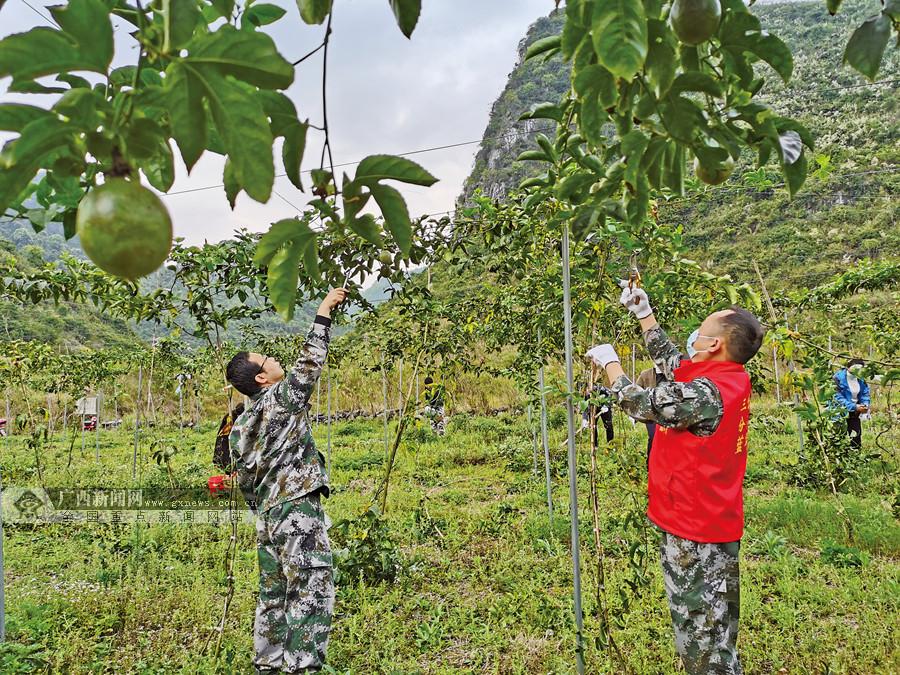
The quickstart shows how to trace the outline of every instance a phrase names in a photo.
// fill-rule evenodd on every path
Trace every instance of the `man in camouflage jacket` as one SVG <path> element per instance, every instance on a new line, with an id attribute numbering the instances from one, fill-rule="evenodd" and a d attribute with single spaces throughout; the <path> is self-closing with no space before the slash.
<path id="1" fill-rule="evenodd" d="M 321 500 L 329 491 L 324 459 L 315 447 L 307 416 L 310 397 L 327 357 L 331 312 L 347 297 L 344 289 L 333 289 L 323 301 L 297 361 L 287 375 L 276 359 L 257 353 L 240 352 L 229 362 L 226 373 L 230 383 L 250 399 L 244 412 L 235 420 L 229 439 L 239 486 L 249 506 L 258 514 L 257 529 L 260 590 L 254 626 L 255 664 L 258 673 L 300 673 L 316 671 L 324 666 L 335 597 L 331 552 Z"/>
<path id="2" fill-rule="evenodd" d="M 664 582 L 678 651 L 687 671 L 693 674 L 719 673 L 738 674 L 742 672 L 736 644 L 739 613 L 739 548 L 743 530 L 742 482 L 746 468 L 750 381 L 743 365 L 758 351 L 765 333 L 753 314 L 736 307 L 711 314 L 703 322 L 688 348 L 692 359 L 684 359 L 656 321 L 645 292 L 624 281 L 621 302 L 640 320 L 648 352 L 666 380 L 649 389 L 633 384 L 626 375 L 611 344 L 595 346 L 586 354 L 607 371 L 614 397 L 629 417 L 658 424 L 650 456 L 648 476 L 648 517 L 661 531 L 660 550 Z"/>

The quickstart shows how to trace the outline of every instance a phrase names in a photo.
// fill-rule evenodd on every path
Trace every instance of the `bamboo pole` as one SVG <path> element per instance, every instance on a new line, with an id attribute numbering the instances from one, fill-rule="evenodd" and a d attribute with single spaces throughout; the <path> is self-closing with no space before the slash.
<path id="1" fill-rule="evenodd" d="M 95 460 L 99 462 L 100 458 L 100 431 L 101 425 L 102 395 L 102 389 L 98 393 L 96 400 L 96 414 L 95 441 Z"/>
<path id="2" fill-rule="evenodd" d="M 585 671 L 582 604 L 577 492 L 577 460 L 575 440 L 575 419 L 573 395 L 574 389 L 571 290 L 569 251 L 569 225 L 566 221 L 563 226 L 561 249 L 564 315 L 564 333 L 567 389 L 568 463 L 570 502 L 571 540 L 571 549 L 573 565 L 573 589 L 576 630 L 576 668 L 578 675 L 582 675 Z"/>

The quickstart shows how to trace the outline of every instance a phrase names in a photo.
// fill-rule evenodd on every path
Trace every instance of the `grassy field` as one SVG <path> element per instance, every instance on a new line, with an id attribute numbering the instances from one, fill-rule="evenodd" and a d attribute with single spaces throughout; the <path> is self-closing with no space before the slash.
<path id="1" fill-rule="evenodd" d="M 341 577 L 329 658 L 334 673 L 570 673 L 575 669 L 563 415 L 552 411 L 554 522 L 549 523 L 542 476 L 532 474 L 532 437 L 523 416 L 455 417 L 444 439 L 417 424 L 400 450 L 387 505 L 387 538 L 378 539 L 380 560 L 399 569 L 394 581 L 378 583 Z M 254 531 L 249 523 L 239 526 L 235 597 L 227 619 L 218 664 L 202 650 L 220 617 L 225 583 L 223 559 L 230 534 L 228 525 L 5 524 L 7 644 L 0 646 L 0 672 L 251 673 L 252 621 L 257 586 Z M 747 673 L 900 673 L 900 527 L 896 518 L 897 454 L 871 462 L 862 478 L 840 501 L 851 523 L 849 534 L 834 497 L 788 486 L 797 435 L 775 408 L 756 404 L 746 491 L 747 531 L 742 548 L 741 651 Z M 652 531 L 640 515 L 645 501 L 645 430 L 617 416 L 614 446 L 600 452 L 598 474 L 600 517 L 613 636 L 629 669 L 638 673 L 678 672 Z M 171 467 L 178 485 L 204 485 L 211 472 L 212 424 L 197 431 L 151 430 L 144 438 L 137 482 L 131 482 L 131 434 L 124 430 L 102 434 L 99 464 L 91 438 L 83 457 L 76 442 L 71 469 L 66 468 L 69 445 L 60 436 L 40 454 L 45 486 L 166 486 L 169 474 L 148 454 L 149 441 L 160 439 L 178 446 Z M 333 426 L 333 494 L 325 506 L 335 522 L 365 512 L 382 470 L 384 453 L 381 423 L 356 421 Z M 579 475 L 587 671 L 593 673 L 624 671 L 600 645 L 590 493 L 589 449 L 581 439 Z M 6 446 L 1 439 L 3 487 L 39 485 L 34 454 L 19 437 Z M 894 430 L 881 441 L 896 449 L 898 433 Z M 319 426 L 315 436 L 323 447 L 326 429 Z"/>

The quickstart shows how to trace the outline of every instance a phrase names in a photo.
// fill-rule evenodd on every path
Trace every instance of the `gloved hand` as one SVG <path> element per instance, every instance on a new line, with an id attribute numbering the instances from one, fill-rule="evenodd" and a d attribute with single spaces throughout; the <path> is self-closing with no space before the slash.
<path id="1" fill-rule="evenodd" d="M 636 286 L 629 287 L 629 280 L 620 280 L 619 284 L 623 289 L 620 299 L 620 303 L 622 304 L 639 319 L 647 318 L 653 311 L 650 305 L 648 296 L 644 290 Z"/>
<path id="2" fill-rule="evenodd" d="M 620 360 L 611 344 L 603 344 L 592 347 L 585 355 L 590 358 L 599 366 L 604 368 L 610 363 L 615 362 L 619 362 Z"/>

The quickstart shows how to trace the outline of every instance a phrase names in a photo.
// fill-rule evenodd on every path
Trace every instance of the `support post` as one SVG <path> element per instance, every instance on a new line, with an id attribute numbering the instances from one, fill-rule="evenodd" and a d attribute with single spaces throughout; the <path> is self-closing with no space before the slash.
<path id="1" fill-rule="evenodd" d="M 136 473 L 137 457 L 139 441 L 140 416 L 140 412 L 142 385 L 142 364 L 139 364 L 137 391 L 135 399 L 135 413 L 134 432 L 133 455 L 132 480 L 136 479 Z"/>
<path id="2" fill-rule="evenodd" d="M 5 570 L 3 552 L 3 535 L 2 512 L 2 508 L 0 508 L 0 643 L 5 643 Z M 0 505 L 2 505 L 2 477 L 0 477 Z"/>
<path id="3" fill-rule="evenodd" d="M 102 395 L 102 389 L 98 393 L 96 400 L 96 411 L 97 413 L 96 417 L 95 440 L 95 460 L 99 462 L 100 458 L 100 431 L 101 425 Z"/>
<path id="4" fill-rule="evenodd" d="M 540 393 L 541 410 L 540 413 L 540 425 L 544 459 L 546 494 L 549 520 L 552 532 L 553 522 L 553 506 L 551 476 L 551 465 L 549 449 L 547 423 L 547 418 L 546 397 L 544 389 L 544 369 L 542 365 L 538 372 L 538 378 Z"/>
<path id="5" fill-rule="evenodd" d="M 8 390 L 6 390 L 5 401 L 6 429 L 6 442 L 7 452 L 10 452 L 11 437 L 15 427 L 14 422 L 11 417 L 11 409 Z"/>
<path id="6" fill-rule="evenodd" d="M 389 451 L 389 441 L 388 418 L 388 397 L 387 378 L 385 366 L 385 358 L 383 353 L 381 366 L 382 376 L 383 402 L 383 427 L 385 456 L 388 457 Z"/>
<path id="7" fill-rule="evenodd" d="M 537 431 L 534 426 L 533 422 L 532 405 L 530 402 L 527 407 L 527 421 L 530 432 L 531 431 L 533 450 L 533 465 L 532 474 L 536 477 L 538 473 L 538 450 Z"/>
<path id="8" fill-rule="evenodd" d="M 773 345 L 773 355 L 774 371 L 776 395 L 777 404 L 781 404 L 782 400 L 781 394 L 779 366 L 777 352 L 777 347 Z"/>
<path id="9" fill-rule="evenodd" d="M 567 221 L 563 225 L 561 249 L 564 315 L 564 331 L 567 389 L 568 464 L 570 503 L 571 537 L 571 549 L 573 564 L 573 582 L 574 610 L 576 626 L 576 668 L 578 675 L 584 675 L 585 669 L 583 635 L 583 620 L 581 586 L 580 551 L 577 494 L 577 460 L 575 440 L 575 419 L 573 395 L 574 389 L 571 293 L 569 250 L 569 225 Z"/>
<path id="10" fill-rule="evenodd" d="M 52 437 L 53 431 L 53 417 L 52 396 L 48 392 L 47 397 L 47 410 L 48 428 L 48 432 Z"/>
<path id="11" fill-rule="evenodd" d="M 316 428 L 318 427 L 320 415 L 321 415 L 321 376 L 316 381 L 316 414 L 314 420 L 314 424 Z"/>
<path id="12" fill-rule="evenodd" d="M 403 359 L 402 356 L 399 360 L 398 400 L 398 410 L 402 410 L 403 406 Z"/>
<path id="13" fill-rule="evenodd" d="M 326 395 L 327 401 L 327 418 L 326 467 L 326 471 L 330 478 L 332 470 L 332 451 L 331 436 L 332 414 L 332 389 L 331 384 L 330 365 L 327 371 L 327 378 L 326 383 L 327 391 Z"/>

